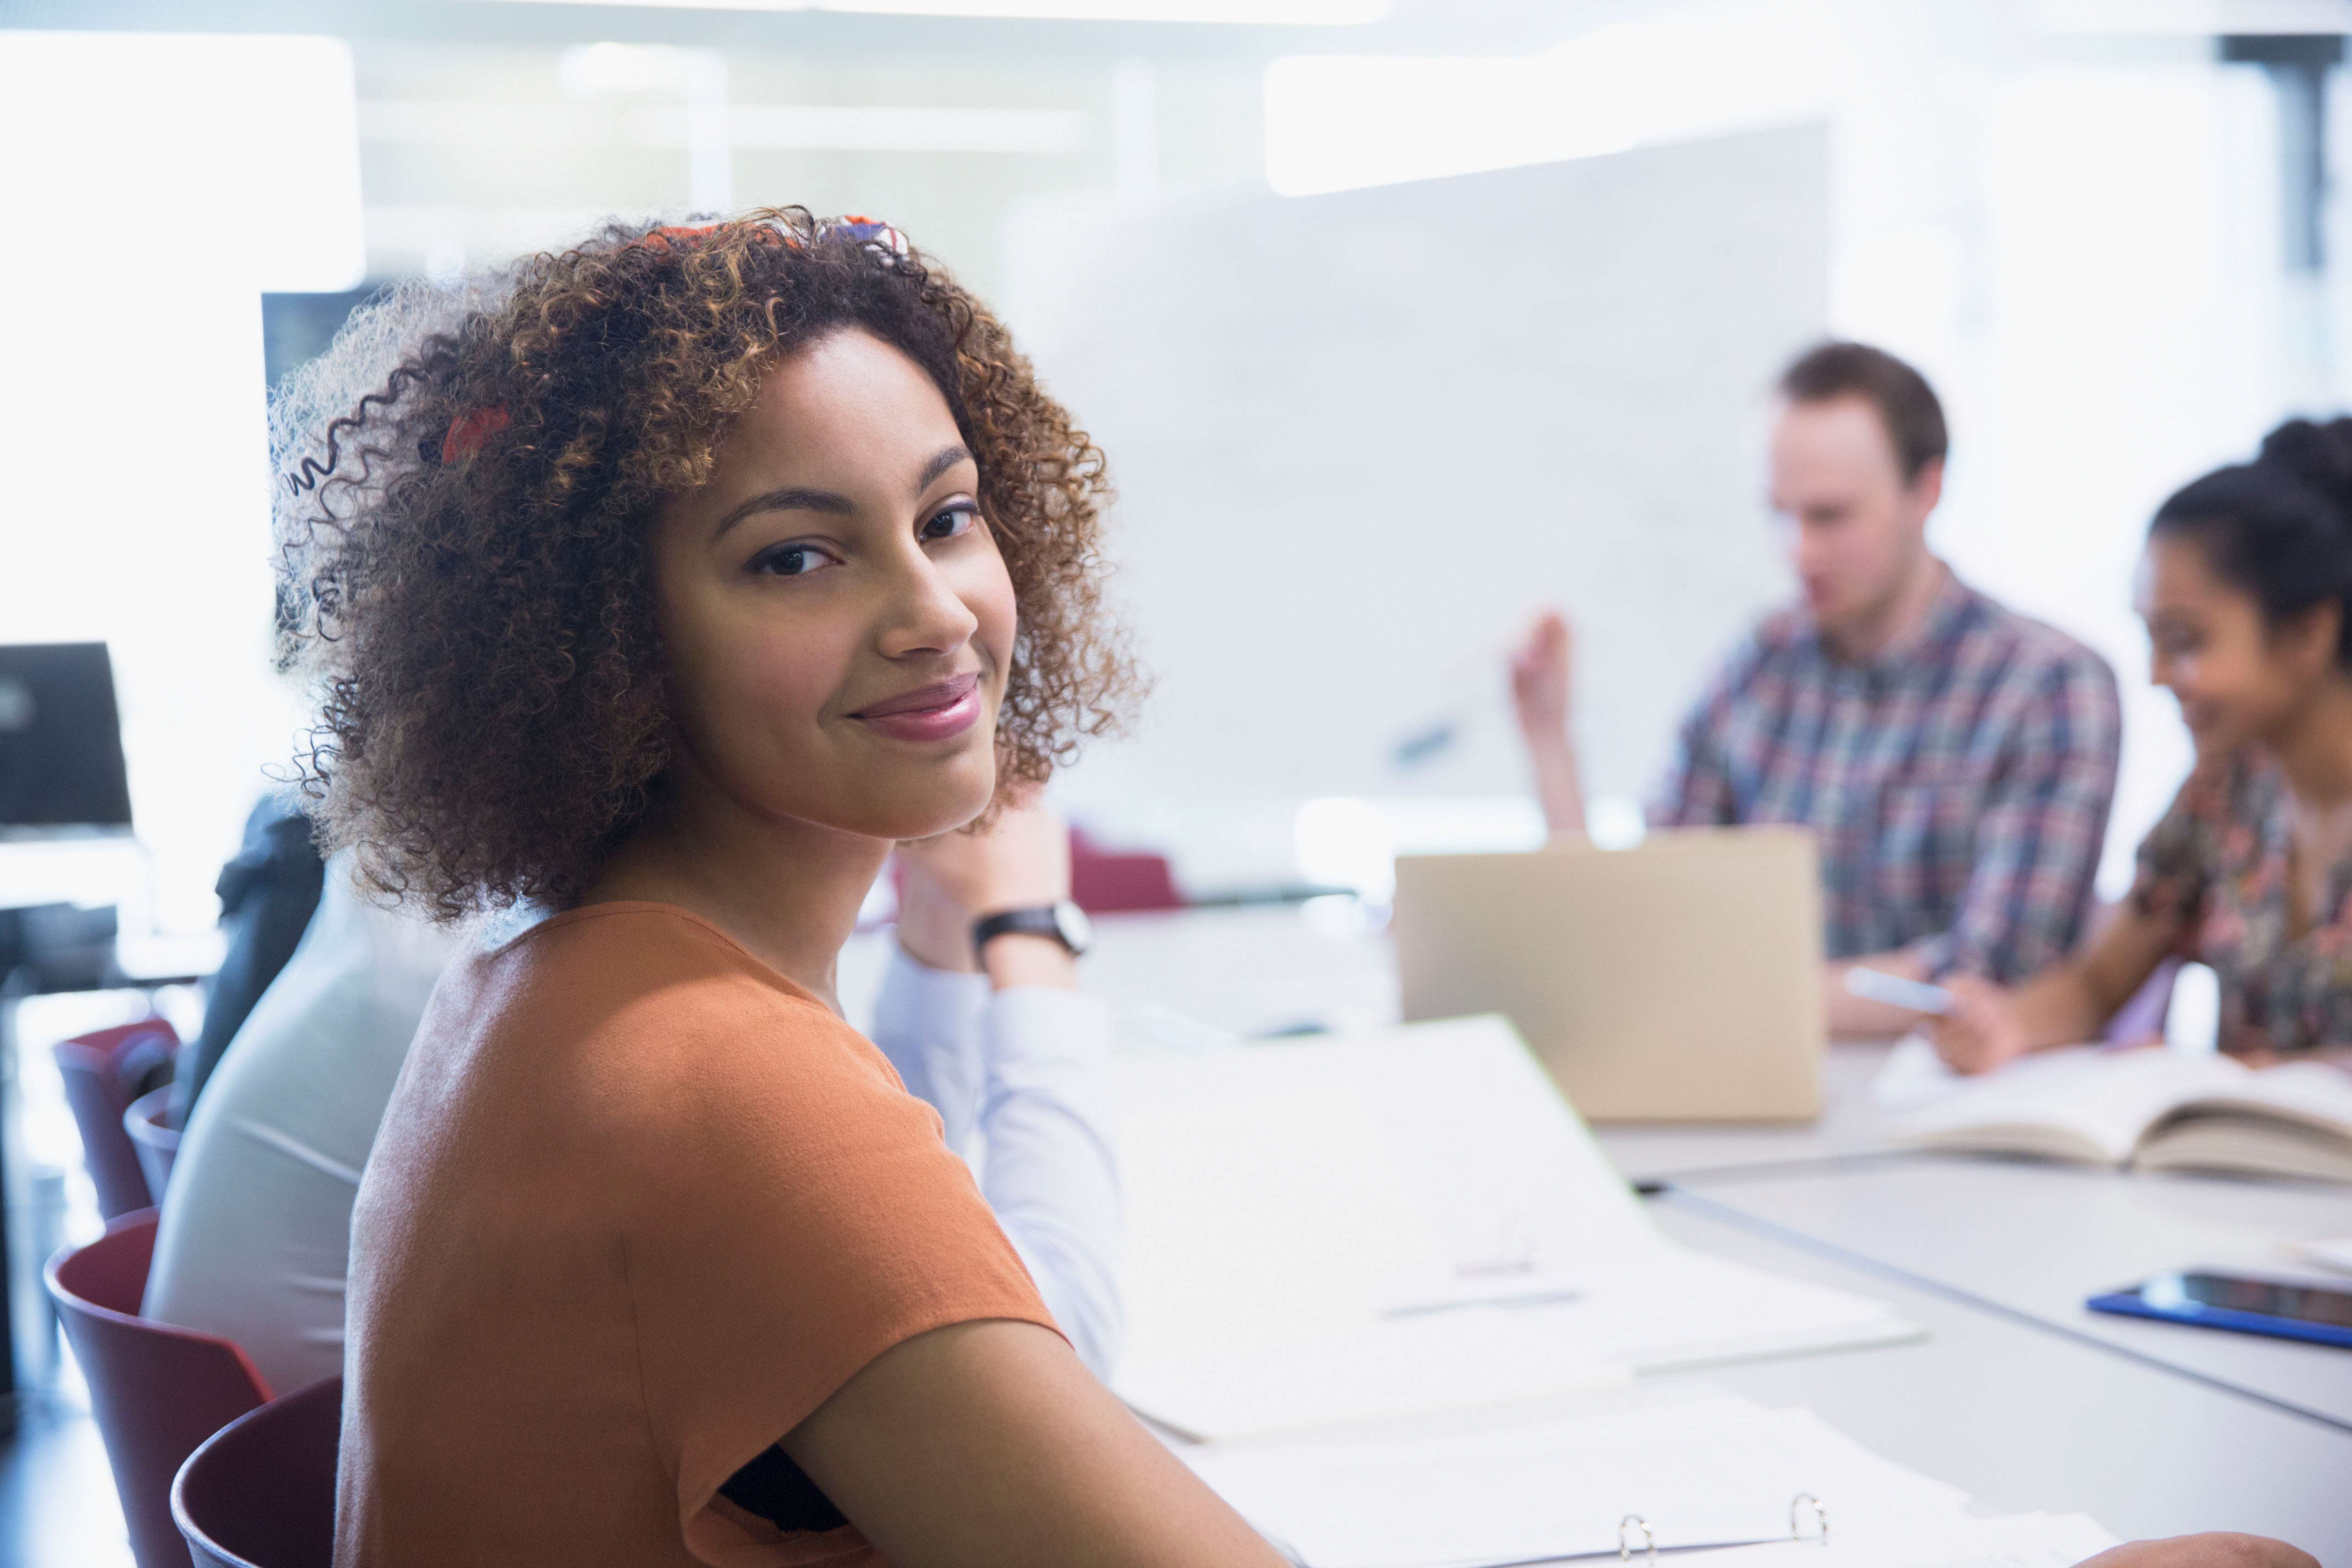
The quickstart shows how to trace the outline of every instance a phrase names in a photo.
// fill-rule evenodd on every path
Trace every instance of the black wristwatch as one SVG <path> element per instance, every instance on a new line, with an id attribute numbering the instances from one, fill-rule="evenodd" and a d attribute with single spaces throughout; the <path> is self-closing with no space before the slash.
<path id="1" fill-rule="evenodd" d="M 972 939 L 976 954 L 995 937 L 1011 934 L 1036 935 L 1057 940 L 1073 956 L 1085 955 L 1094 939 L 1091 922 L 1081 908 L 1066 898 L 1050 905 L 1012 909 L 989 915 L 977 920 L 972 926 Z"/>

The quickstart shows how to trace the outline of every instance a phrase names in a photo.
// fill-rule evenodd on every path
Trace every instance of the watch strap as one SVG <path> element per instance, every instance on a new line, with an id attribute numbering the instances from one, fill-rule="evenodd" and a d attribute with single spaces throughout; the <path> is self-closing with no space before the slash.
<path id="1" fill-rule="evenodd" d="M 1001 936 L 1019 934 L 1046 936 L 1068 949 L 1070 945 L 1062 929 L 1055 906 L 1044 905 L 1002 911 L 979 918 L 972 926 L 972 939 L 975 951 L 984 948 L 987 943 Z"/>

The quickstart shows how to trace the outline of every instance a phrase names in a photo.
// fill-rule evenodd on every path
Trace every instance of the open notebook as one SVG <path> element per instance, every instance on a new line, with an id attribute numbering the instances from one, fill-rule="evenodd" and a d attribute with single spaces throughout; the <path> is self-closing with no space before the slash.
<path id="1" fill-rule="evenodd" d="M 1127 1228 L 1122 1279 L 1129 1330 L 1114 1388 L 1130 1406 L 1175 1432 L 1218 1439 L 1527 1401 L 1624 1382 L 1642 1372 L 1744 1357 L 1914 1337 L 1920 1332 L 1873 1300 L 1781 1278 L 1683 1249 L 1660 1234 L 1507 1020 L 1491 1016 L 1195 1053 L 1136 1053 L 1107 1067 L 1108 1115 L 1126 1194 Z"/>
<path id="2" fill-rule="evenodd" d="M 1874 1097 L 1895 1116 L 1896 1137 L 1924 1146 L 2008 1153 L 2155 1168 L 2192 1168 L 2352 1182 L 2352 1074 L 2317 1062 L 2293 1062 L 2254 1071 L 2229 1057 L 2152 1048 L 2118 1050 L 2084 1046 L 2034 1053 L 1979 1079 L 1961 1078 L 1943 1068 L 1927 1041 L 1915 1035 L 1899 1043 L 1877 1082 Z"/>

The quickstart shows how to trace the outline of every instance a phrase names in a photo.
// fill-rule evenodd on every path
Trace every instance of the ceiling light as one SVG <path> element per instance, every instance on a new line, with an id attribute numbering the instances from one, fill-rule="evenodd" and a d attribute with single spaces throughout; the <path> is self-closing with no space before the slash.
<path id="1" fill-rule="evenodd" d="M 1393 9 L 1393 0 L 537 0 L 541 3 L 657 6 L 675 9 L 894 15 L 915 16 L 1012 18 L 1087 21 L 1312 26 L 1358 25 L 1383 19 Z M 500 0 L 504 3 L 532 3 L 529 0 Z"/>

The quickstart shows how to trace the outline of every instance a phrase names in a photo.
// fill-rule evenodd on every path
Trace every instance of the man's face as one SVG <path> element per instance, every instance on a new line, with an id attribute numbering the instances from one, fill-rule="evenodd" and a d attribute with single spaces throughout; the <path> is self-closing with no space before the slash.
<path id="1" fill-rule="evenodd" d="M 1817 622 L 1831 637 L 1870 626 L 1891 607 L 1925 554 L 1924 525 L 1940 495 L 1941 461 L 1932 461 L 1906 482 L 1892 437 L 1874 403 L 1856 395 L 1782 404 L 1770 441 L 1771 507 L 1786 526 L 1790 559 Z"/>

